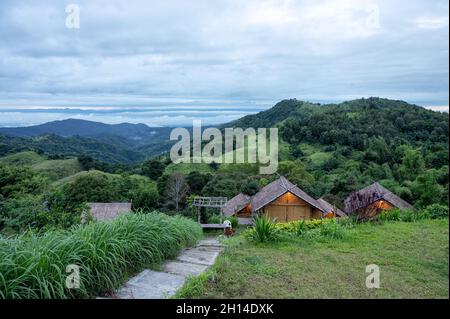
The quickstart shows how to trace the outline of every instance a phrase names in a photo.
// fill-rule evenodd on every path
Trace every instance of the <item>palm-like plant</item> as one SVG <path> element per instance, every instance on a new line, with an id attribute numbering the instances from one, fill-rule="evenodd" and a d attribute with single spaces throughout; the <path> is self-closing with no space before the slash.
<path id="1" fill-rule="evenodd" d="M 259 216 L 255 219 L 254 224 L 254 231 L 255 229 L 254 236 L 256 241 L 261 242 L 265 242 L 274 240 L 276 235 L 276 231 L 275 222 L 271 220 L 270 219 L 269 217 L 265 216 Z"/>

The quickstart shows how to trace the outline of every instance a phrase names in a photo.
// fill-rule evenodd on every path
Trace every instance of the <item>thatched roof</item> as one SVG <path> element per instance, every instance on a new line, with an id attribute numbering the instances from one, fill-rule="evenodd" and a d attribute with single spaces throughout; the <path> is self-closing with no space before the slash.
<path id="1" fill-rule="evenodd" d="M 345 209 L 347 214 L 350 214 L 375 202 L 379 200 L 384 200 L 388 202 L 395 207 L 404 210 L 409 209 L 413 209 L 413 206 L 408 203 L 393 193 L 382 186 L 377 182 L 374 183 L 358 191 L 351 193 L 345 200 Z"/>
<path id="2" fill-rule="evenodd" d="M 346 215 L 343 211 L 336 207 L 331 204 L 324 199 L 323 198 L 319 198 L 317 201 L 322 207 L 322 208 L 328 212 L 332 211 L 338 217 L 345 217 Z"/>
<path id="3" fill-rule="evenodd" d="M 223 207 L 223 212 L 225 216 L 231 216 L 244 208 L 248 205 L 250 204 L 251 198 L 251 197 L 242 193 L 241 193 L 226 202 L 224 208 Z"/>
<path id="4" fill-rule="evenodd" d="M 276 180 L 262 188 L 259 192 L 252 197 L 251 202 L 252 211 L 256 211 L 268 204 L 287 192 L 291 192 L 298 197 L 324 213 L 328 212 L 313 198 L 300 189 L 300 188 L 286 179 L 286 178 L 282 176 Z"/>
<path id="5" fill-rule="evenodd" d="M 118 214 L 126 213 L 131 211 L 131 203 L 88 203 L 92 217 L 96 220 L 109 220 L 115 218 Z"/>

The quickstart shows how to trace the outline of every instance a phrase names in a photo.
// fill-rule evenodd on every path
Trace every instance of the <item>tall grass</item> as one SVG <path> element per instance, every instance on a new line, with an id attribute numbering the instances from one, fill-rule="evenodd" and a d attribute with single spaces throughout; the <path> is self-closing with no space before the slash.
<path id="1" fill-rule="evenodd" d="M 321 224 L 321 225 L 318 229 L 319 234 L 322 238 L 333 239 L 344 239 L 347 235 L 347 228 L 345 228 L 349 225 L 344 225 L 340 223 L 335 219 L 329 219 L 328 222 Z"/>
<path id="2" fill-rule="evenodd" d="M 14 239 L 0 239 L 0 298 L 89 298 L 118 288 L 130 275 L 146 266 L 160 262 L 165 259 L 176 255 L 181 248 L 192 245 L 201 237 L 202 231 L 198 224 L 191 220 L 179 216 L 171 217 L 158 213 L 149 214 L 125 214 L 111 221 L 91 223 L 83 226 L 76 226 L 69 230 L 50 231 L 42 235 L 27 233 Z M 68 289 L 65 284 L 67 274 L 66 267 L 72 264 L 78 265 L 80 269 L 80 289 Z"/>

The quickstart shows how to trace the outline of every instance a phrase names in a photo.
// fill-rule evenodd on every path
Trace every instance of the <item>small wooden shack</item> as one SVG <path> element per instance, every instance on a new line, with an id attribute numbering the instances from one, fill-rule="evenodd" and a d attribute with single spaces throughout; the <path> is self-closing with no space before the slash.
<path id="1" fill-rule="evenodd" d="M 283 176 L 264 187 L 252 197 L 244 194 L 239 194 L 231 199 L 225 204 L 224 211 L 225 216 L 236 216 L 241 224 L 249 224 L 256 215 L 265 215 L 272 219 L 274 219 L 278 222 L 288 222 L 298 220 L 302 220 L 317 219 L 327 217 L 341 217 L 346 214 L 334 207 L 323 199 L 317 201 Z"/>
<path id="2" fill-rule="evenodd" d="M 132 210 L 132 203 L 88 203 L 89 210 L 91 215 L 94 220 L 108 220 L 112 219 L 121 214 L 133 211 Z"/>
<path id="3" fill-rule="evenodd" d="M 351 193 L 345 200 L 345 210 L 348 215 L 354 215 L 363 220 L 372 218 L 376 216 L 381 212 L 394 208 L 398 208 L 402 210 L 415 209 L 410 204 L 382 186 L 377 182 L 376 182 L 358 191 Z"/>

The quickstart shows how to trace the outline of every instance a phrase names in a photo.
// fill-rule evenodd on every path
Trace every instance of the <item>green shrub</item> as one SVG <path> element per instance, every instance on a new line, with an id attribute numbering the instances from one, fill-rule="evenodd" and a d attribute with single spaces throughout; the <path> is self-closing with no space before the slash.
<path id="1" fill-rule="evenodd" d="M 202 234 L 200 226 L 193 221 L 179 216 L 172 217 L 158 213 L 148 214 L 124 214 L 111 221 L 103 222 L 93 222 L 83 226 L 79 225 L 67 230 L 59 230 L 49 231 L 41 235 L 31 232 L 9 239 L 0 238 L 0 298 L 87 298 L 116 289 L 133 273 L 140 270 L 144 267 L 174 256 L 182 247 L 195 244 Z M 80 289 L 69 289 L 65 287 L 66 267 L 72 264 L 78 265 L 80 269 Z"/>
<path id="2" fill-rule="evenodd" d="M 306 234 L 307 230 L 307 226 L 305 221 L 301 220 L 303 221 L 301 221 L 297 224 L 296 233 L 298 236 L 302 236 Z"/>
<path id="3" fill-rule="evenodd" d="M 428 212 L 424 210 L 418 210 L 420 211 L 412 210 L 405 210 L 401 212 L 400 216 L 400 220 L 404 222 L 414 222 L 416 221 L 430 218 L 430 216 Z"/>
<path id="4" fill-rule="evenodd" d="M 449 207 L 444 205 L 437 204 L 433 204 L 428 206 L 423 210 L 429 215 L 429 217 L 433 219 L 444 218 L 448 218 L 449 216 Z"/>
<path id="5" fill-rule="evenodd" d="M 311 220 L 302 220 L 294 221 L 286 223 L 277 223 L 275 226 L 277 230 L 284 231 L 294 233 L 299 234 L 297 233 L 301 232 L 318 228 L 322 226 L 323 224 L 331 222 L 334 219 L 313 219 Z"/>
<path id="6" fill-rule="evenodd" d="M 238 218 L 235 216 L 232 216 L 225 218 L 230 221 L 232 226 L 232 228 L 237 228 L 238 226 Z"/>
<path id="7" fill-rule="evenodd" d="M 346 228 L 339 223 L 334 219 L 328 219 L 327 222 L 323 223 L 318 228 L 319 236 L 331 239 L 343 239 L 346 237 L 347 233 Z"/>
<path id="8" fill-rule="evenodd" d="M 401 219 L 401 210 L 397 208 L 393 208 L 395 209 L 386 210 L 381 212 L 376 219 L 380 221 L 400 221 Z"/>
<path id="9" fill-rule="evenodd" d="M 337 239 L 341 239 L 345 237 L 347 233 L 347 229 L 353 227 L 354 224 L 352 220 L 347 218 L 340 220 L 335 219 L 318 219 L 308 220 L 294 221 L 287 223 L 280 223 L 275 225 L 275 227 L 279 232 L 284 233 L 291 234 L 305 238 L 313 239 L 319 237 Z"/>
<path id="10" fill-rule="evenodd" d="M 220 215 L 214 214 L 210 215 L 209 214 L 207 222 L 210 224 L 220 224 L 224 221 L 223 220 L 221 221 Z"/>
<path id="11" fill-rule="evenodd" d="M 381 213 L 378 218 L 379 221 L 391 221 L 414 222 L 420 220 L 426 219 L 430 219 L 443 218 L 448 217 L 448 206 L 438 205 L 440 204 L 429 205 L 426 209 L 418 210 L 402 210 L 395 208 Z"/>

